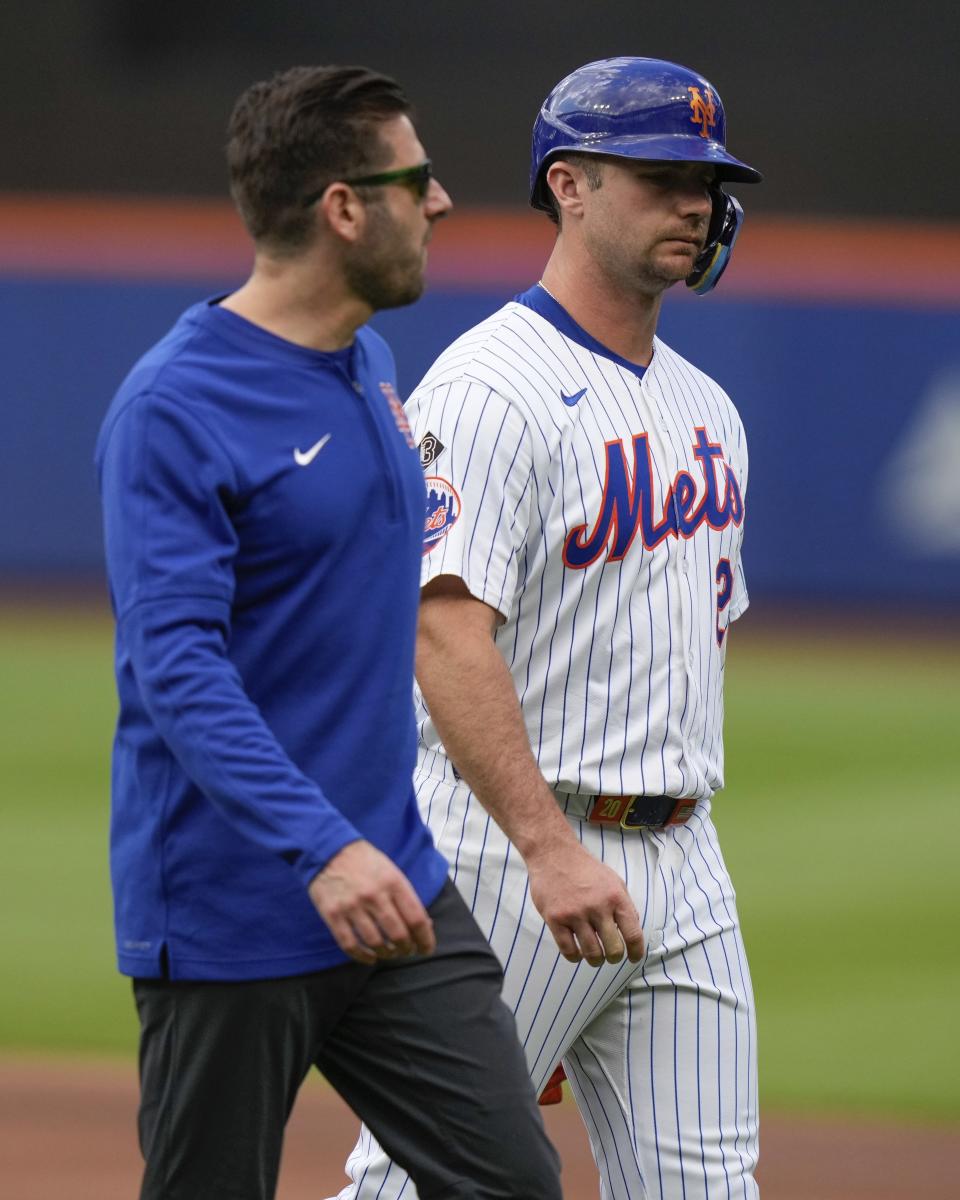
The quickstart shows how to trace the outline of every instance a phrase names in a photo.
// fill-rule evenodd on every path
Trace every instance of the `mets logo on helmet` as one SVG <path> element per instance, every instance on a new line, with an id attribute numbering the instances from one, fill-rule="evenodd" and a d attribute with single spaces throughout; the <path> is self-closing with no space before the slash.
<path id="1" fill-rule="evenodd" d="M 716 124 L 716 109 L 712 93 L 709 88 L 705 88 L 705 96 L 701 94 L 700 87 L 688 86 L 687 90 L 691 94 L 690 105 L 692 114 L 690 119 L 691 123 L 700 125 L 700 136 L 706 138 L 710 135 L 708 130 Z"/>

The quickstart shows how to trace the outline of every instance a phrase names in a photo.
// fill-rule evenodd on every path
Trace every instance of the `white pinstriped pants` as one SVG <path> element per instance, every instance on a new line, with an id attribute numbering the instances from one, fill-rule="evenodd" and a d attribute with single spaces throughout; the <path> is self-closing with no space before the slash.
<path id="1" fill-rule="evenodd" d="M 648 950 L 642 963 L 593 967 L 566 963 L 530 900 L 523 861 L 466 786 L 420 773 L 416 782 L 421 808 L 456 883 L 505 968 L 504 1000 L 513 1008 L 535 1088 L 539 1093 L 561 1057 L 586 1128 L 599 1171 L 601 1200 L 755 1200 L 759 1193 L 754 1177 L 758 1151 L 756 1040 L 753 994 L 731 885 L 706 803 L 701 802 L 688 824 L 661 831 L 621 833 L 583 821 L 584 798 L 559 798 L 583 844 L 624 877 L 641 915 Z M 338 1200 L 416 1200 L 414 1185 L 364 1128 L 346 1166 L 352 1182 L 339 1193 Z"/>

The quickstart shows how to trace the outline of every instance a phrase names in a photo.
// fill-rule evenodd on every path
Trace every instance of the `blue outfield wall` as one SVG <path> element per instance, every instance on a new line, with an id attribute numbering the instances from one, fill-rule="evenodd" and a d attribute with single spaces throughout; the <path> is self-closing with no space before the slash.
<path id="1" fill-rule="evenodd" d="M 664 340 L 716 378 L 734 397 L 747 426 L 751 463 L 744 556 L 754 599 L 954 603 L 960 601 L 960 313 L 951 307 L 900 308 L 890 305 L 746 299 L 718 293 L 708 299 L 668 298 L 660 327 Z M 9 277 L 0 279 L 4 431 L 0 461 L 0 574 L 59 577 L 99 571 L 102 555 L 92 456 L 99 421 L 114 389 L 137 355 L 165 331 L 183 308 L 218 288 L 213 284 Z M 405 395 L 445 343 L 500 305 L 504 293 L 433 289 L 415 307 L 381 314 L 374 321 L 393 346 Z"/>

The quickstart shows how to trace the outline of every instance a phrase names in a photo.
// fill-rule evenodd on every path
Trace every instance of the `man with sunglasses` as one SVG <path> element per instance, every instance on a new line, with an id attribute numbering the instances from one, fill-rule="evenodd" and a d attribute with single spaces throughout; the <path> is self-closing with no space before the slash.
<path id="1" fill-rule="evenodd" d="M 142 1197 L 146 1200 L 266 1200 L 275 1193 L 284 1126 L 303 1078 L 316 1065 L 410 1173 L 425 1196 L 559 1200 L 559 1167 L 543 1129 L 511 1015 L 500 999 L 500 967 L 456 890 L 419 814 L 411 785 L 416 743 L 412 688 L 425 489 L 386 344 L 364 324 L 380 308 L 410 303 L 420 295 L 431 225 L 451 208 L 410 122 L 408 102 L 394 81 L 360 67 L 295 68 L 246 90 L 230 118 L 228 156 L 234 198 L 255 246 L 254 272 L 238 291 L 195 304 L 131 370 L 106 415 L 97 448 L 111 598 L 117 621 L 118 727 L 114 746 L 111 851 L 119 968 L 132 977 L 140 1022 Z"/>

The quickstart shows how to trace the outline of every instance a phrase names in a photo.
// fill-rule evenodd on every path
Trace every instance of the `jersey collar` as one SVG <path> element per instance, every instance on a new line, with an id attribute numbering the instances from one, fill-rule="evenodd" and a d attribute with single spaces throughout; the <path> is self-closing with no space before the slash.
<path id="1" fill-rule="evenodd" d="M 550 323 L 565 336 L 596 354 L 614 361 L 640 378 L 644 375 L 646 368 L 622 357 L 604 345 L 582 328 L 539 282 L 532 287 L 514 297 L 515 302 L 536 312 Z"/>

